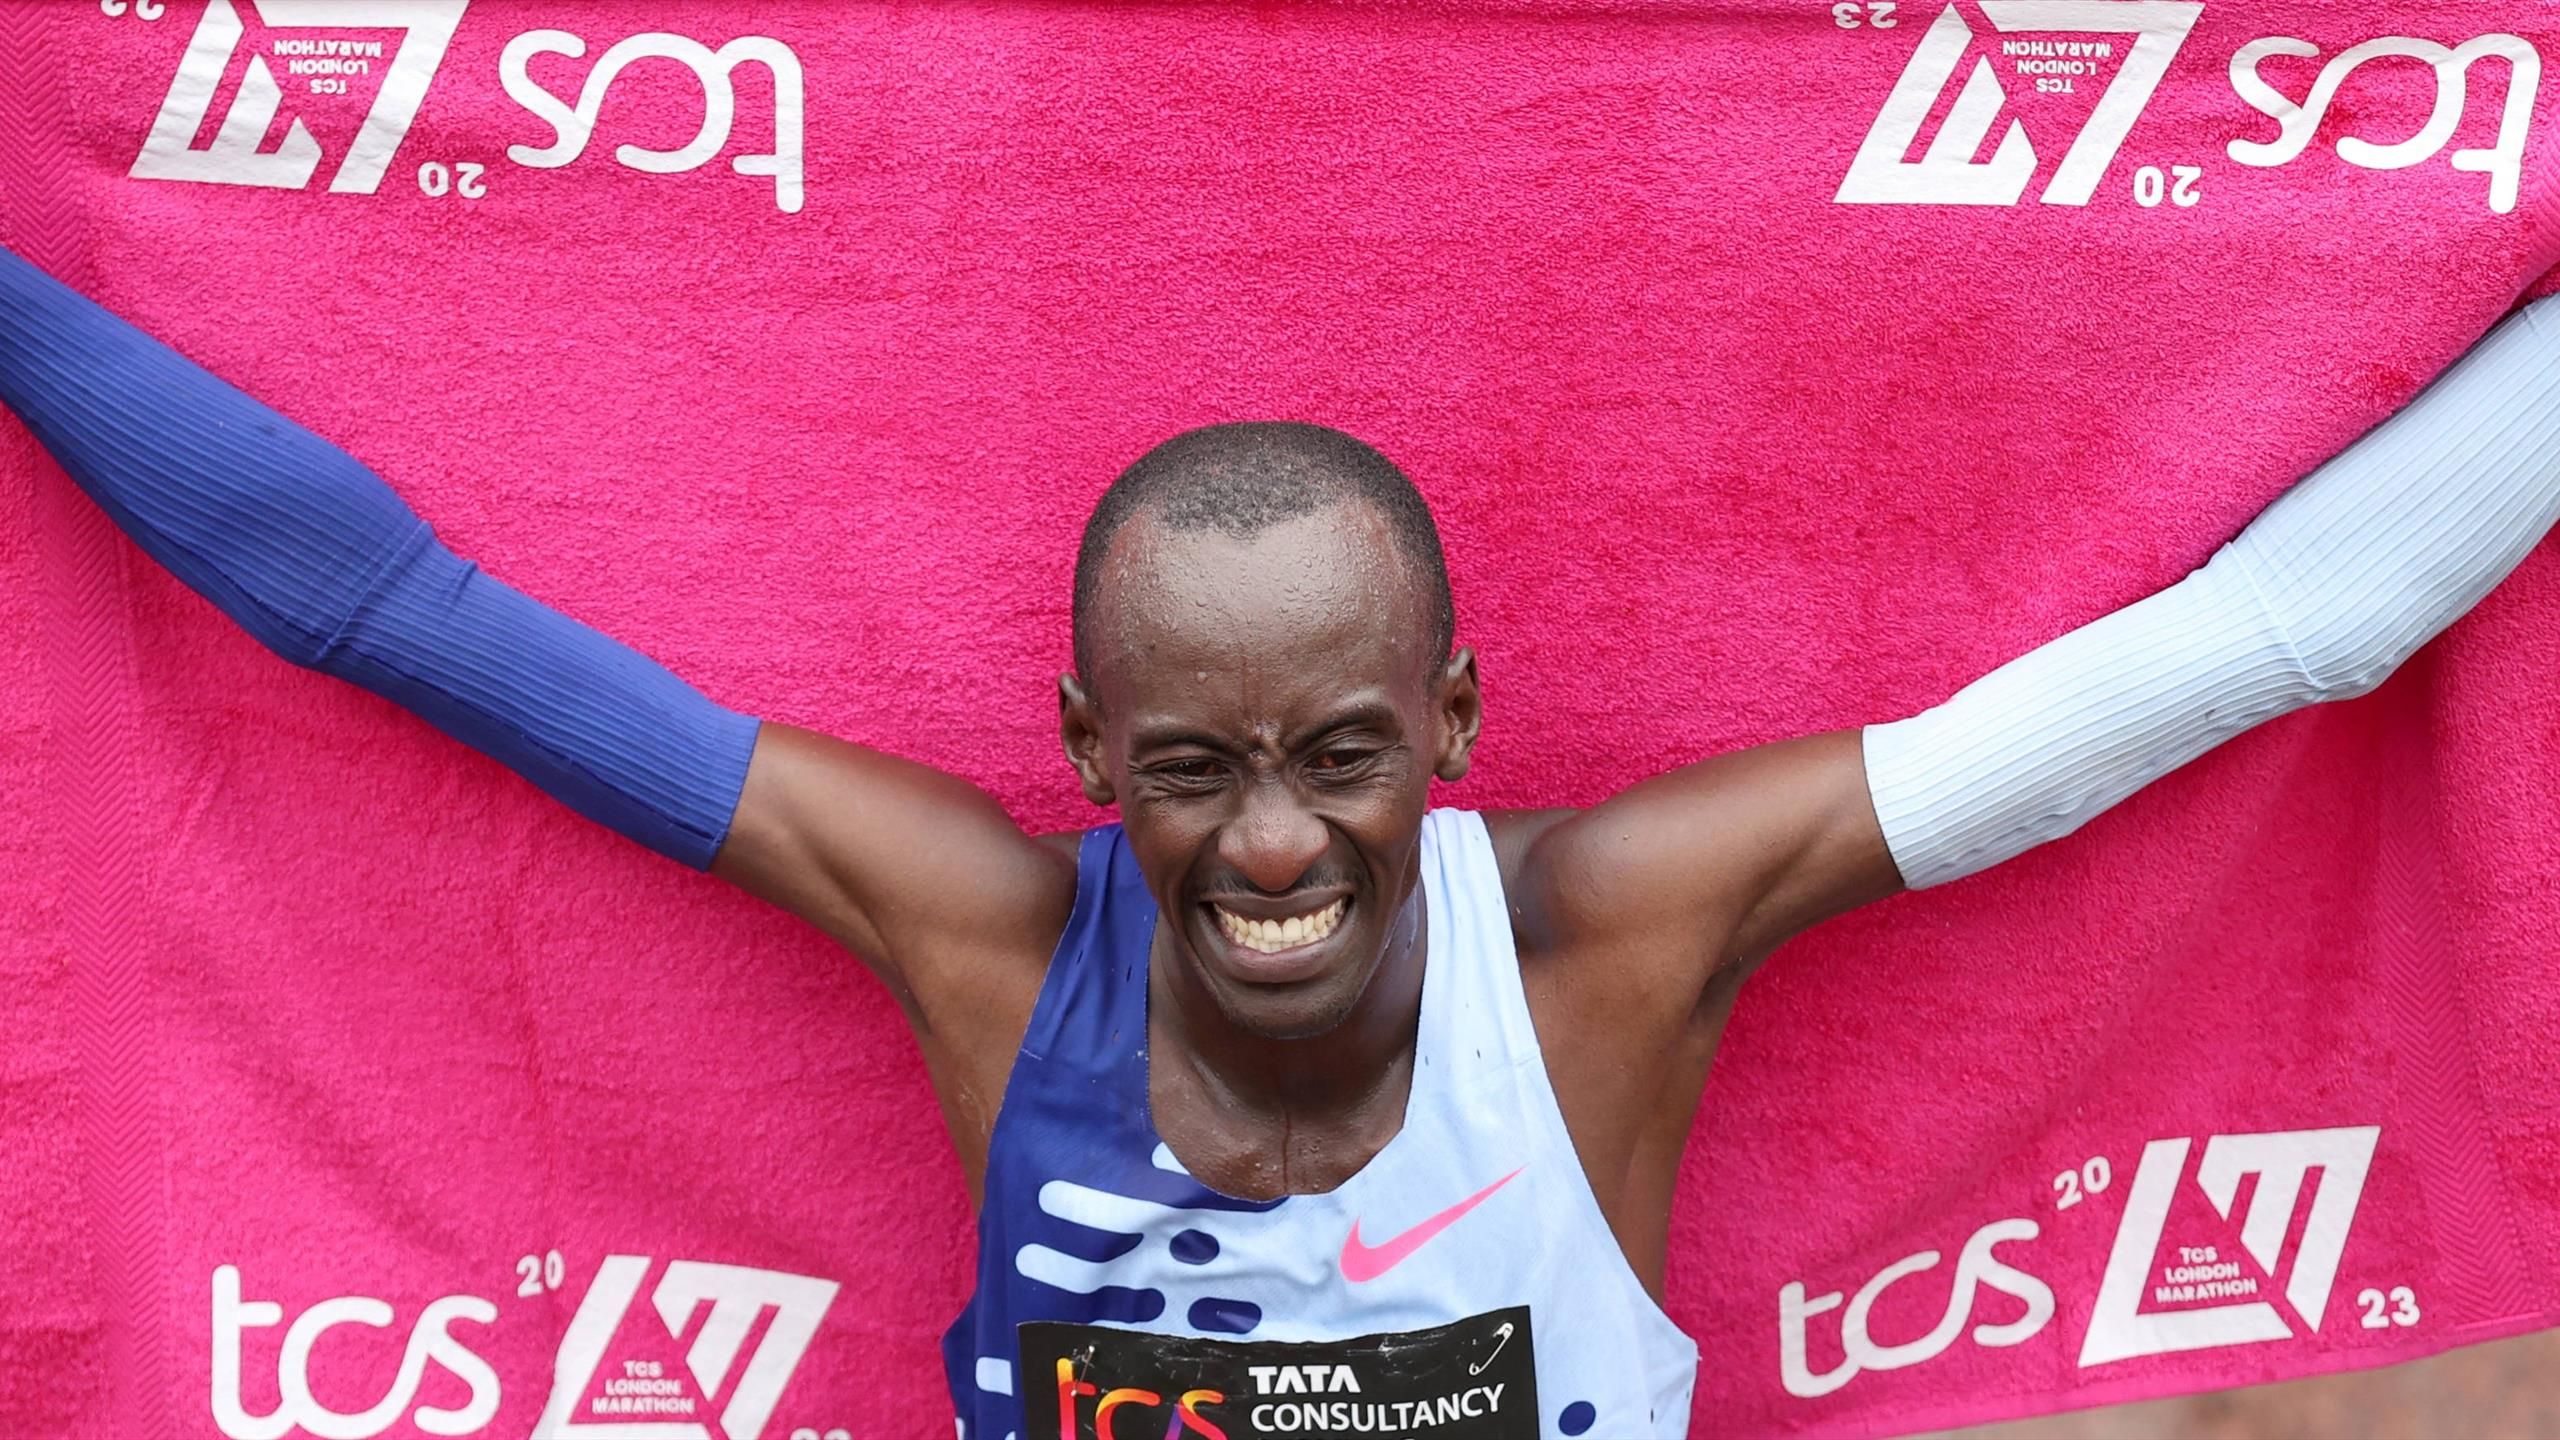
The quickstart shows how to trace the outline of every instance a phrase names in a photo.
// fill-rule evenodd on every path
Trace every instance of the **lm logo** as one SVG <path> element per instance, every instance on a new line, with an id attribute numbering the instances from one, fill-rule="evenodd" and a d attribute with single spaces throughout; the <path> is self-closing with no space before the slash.
<path id="1" fill-rule="evenodd" d="M 1862 144 L 1835 199 L 1839 203 L 1898 204 L 2015 205 L 2024 194 L 2040 162 L 2020 122 L 2013 117 L 1988 162 L 1974 158 L 2007 100 L 1988 55 L 1979 56 L 1928 150 L 1917 162 L 1906 158 L 1975 36 L 1952 2 L 1926 32 Z M 2204 8 L 2200 0 L 1980 0 L 1983 12 L 1997 30 L 2126 35 L 2133 37 L 2114 77 L 2040 196 L 2042 203 L 2086 206 Z M 2112 58 L 2113 41 L 2086 47 L 2099 58 Z"/>
<path id="2" fill-rule="evenodd" d="M 716 1420 L 722 1440 L 758 1440 L 839 1288 L 833 1280 L 682 1259 L 669 1262 L 649 1303 L 671 1339 L 680 1339 L 707 1305 L 683 1359 L 696 1390 L 660 1373 L 656 1362 L 624 1362 L 597 1387 L 598 1371 L 652 1264 L 646 1256 L 608 1255 L 569 1324 L 556 1355 L 552 1391 L 532 1434 L 540 1440 L 715 1440 L 711 1425 L 696 1417 L 736 1377 Z M 310 1359 L 325 1332 L 346 1324 L 389 1330 L 399 1318 L 389 1302 L 360 1295 L 319 1300 L 290 1321 L 275 1357 L 278 1405 L 266 1414 L 253 1413 L 243 1398 L 243 1354 L 248 1333 L 286 1324 L 282 1304 L 244 1298 L 240 1270 L 225 1263 L 212 1275 L 211 1412 L 217 1430 L 231 1440 L 279 1440 L 302 1434 L 325 1440 L 372 1440 L 407 1419 L 417 1433 L 440 1437 L 482 1434 L 498 1414 L 503 1397 L 499 1374 L 453 1327 L 458 1320 L 485 1327 L 501 1318 L 497 1305 L 477 1296 L 447 1296 L 428 1303 L 412 1323 L 396 1373 L 372 1404 L 359 1411 L 336 1411 L 314 1395 Z M 468 1395 L 460 1406 L 414 1405 L 430 1364 L 461 1380 Z M 773 1316 L 740 1366 L 748 1338 L 767 1311 Z"/>
<path id="3" fill-rule="evenodd" d="M 2209 1136 L 2193 1176 L 2202 1197 L 2224 1222 L 2237 1222 L 2241 1248 L 2257 1267 L 2252 1273 L 2211 1244 L 2177 1245 L 2164 1255 L 2174 1205 L 2194 1142 L 2186 1138 L 2153 1140 L 2146 1146 L 2117 1227 L 2077 1362 L 2082 1368 L 2134 1357 L 2287 1339 L 2298 1333 L 2270 1299 L 2260 1297 L 2260 1277 L 2280 1290 L 2297 1323 L 2315 1333 L 2321 1328 L 2379 1135 L 2379 1126 Z M 1787 1393 L 1808 1400 L 1836 1392 L 1863 1372 L 1899 1370 L 1936 1358 L 1966 1332 L 1981 1287 L 2003 1292 L 2024 1307 L 2013 1318 L 1972 1326 L 1971 1338 L 1984 1348 L 2018 1346 L 2043 1331 L 2056 1311 L 2055 1294 L 2044 1281 L 1999 1259 L 1997 1246 L 2036 1240 L 2035 1221 L 2008 1218 L 1981 1227 L 1957 1257 L 1943 1315 L 1929 1332 L 1903 1343 L 1879 1343 L 1870 1331 L 1872 1313 L 1891 1287 L 1937 1270 L 1943 1258 L 1934 1248 L 1909 1255 L 1878 1272 L 1844 1302 L 1840 1291 L 1811 1297 L 1802 1282 L 1789 1282 L 1779 1293 L 1780 1375 Z M 2363 1292 L 2366 1328 L 2415 1324 L 2421 1318 L 2412 1292 Z M 1840 1364 L 1817 1372 L 1810 1361 L 1812 1320 L 1839 1309 Z M 2244 1179 L 2256 1179 L 2246 1205 L 2234 1214 Z"/>
<path id="4" fill-rule="evenodd" d="M 719 1395 L 754 1324 L 767 1308 L 775 1312 L 719 1416 L 720 1432 L 729 1440 L 755 1440 L 761 1433 L 839 1288 L 835 1281 L 739 1266 L 671 1260 L 649 1300 L 670 1339 L 681 1339 L 700 1306 L 711 1307 L 683 1360 L 704 1397 Z M 676 1417 L 690 1410 L 673 1385 L 609 1381 L 604 1395 L 588 1395 L 608 1349 L 652 1263 L 648 1256 L 607 1255 L 561 1341 L 549 1400 L 532 1433 L 542 1440 L 714 1440 L 710 1426 Z M 649 1414 L 649 1419 L 594 1419 L 596 1415 Z"/>
<path id="5" fill-rule="evenodd" d="M 2176 1264 L 2153 1276 L 2172 1203 L 2193 1142 L 2180 1138 L 2149 1141 L 2128 1196 L 2077 1363 L 2085 1367 L 2133 1357 L 2286 1339 L 2295 1333 L 2273 1303 L 2254 1298 L 2257 1283 L 2208 1247 L 2182 1247 Z M 2230 1221 L 2241 1178 L 2254 1175 L 2257 1181 L 2239 1226 L 2242 1247 L 2271 1282 L 2283 1276 L 2283 1296 L 2303 1326 L 2319 1331 L 2378 1139 L 2379 1126 L 2304 1131 L 2212 1136 L 2207 1141 L 2194 1179 L 2218 1216 Z M 2307 1177 L 2320 1172 L 2287 1276 L 2281 1264 Z M 2221 1301 L 2191 1309 L 2142 1313 L 2145 1298 L 2158 1302 Z"/>
<path id="6" fill-rule="evenodd" d="M 2387 36 L 2358 45 L 2329 60 L 2299 105 L 2258 74 L 2268 56 L 2318 58 L 2320 47 L 2288 36 L 2253 40 L 2232 56 L 2229 79 L 2241 100 L 2279 125 L 2274 141 L 2231 140 L 2226 153 L 2240 164 L 2261 168 L 2285 165 L 2304 152 L 2347 78 L 2367 61 L 2387 57 L 2418 58 L 2433 67 L 2437 95 L 2427 122 L 2408 139 L 2384 143 L 2342 136 L 2335 148 L 2348 163 L 2377 171 L 2410 168 L 2439 154 L 2460 125 L 2467 104 L 2469 68 L 2484 57 L 2507 61 L 2510 78 L 2495 145 L 2453 153 L 2453 169 L 2490 175 L 2489 206 L 2506 214 L 2517 204 L 2524 152 L 2541 77 L 2539 51 L 2518 36 L 2485 34 L 2454 48 L 2412 37 Z M 1840 203 L 2011 206 L 2022 200 L 2041 162 L 2020 121 L 2012 117 L 1987 159 L 1977 158 L 2008 100 L 1989 55 L 1978 56 L 1925 154 L 1910 158 L 1923 126 L 1944 96 L 1974 39 L 1974 32 L 1951 2 L 1923 36 L 1854 157 L 1834 200 Z M 2039 196 L 2042 204 L 2087 205 L 2203 11 L 2196 0 L 1981 0 L 1980 8 L 1997 31 L 2131 36 L 2115 75 Z M 2099 64 L 2115 58 L 2119 41 L 2103 40 L 2041 47 Z M 2004 49 L 2024 54 L 2033 42 L 2004 42 Z M 2178 166 L 2182 181 L 2191 183 L 2196 171 Z M 2179 204 L 2193 204 L 2193 191 L 2181 191 Z M 2045 62 L 2023 60 L 2022 73 Z M 2059 62 L 2079 73 L 2078 59 Z"/>
<path id="7" fill-rule="evenodd" d="M 245 29 L 230 0 L 210 0 L 130 174 L 138 178 L 300 189 L 307 187 L 323 158 L 320 145 L 298 116 L 275 152 L 257 149 L 279 110 L 283 92 L 264 58 L 253 54 L 223 123 L 209 147 L 193 146 Z M 257 0 L 260 20 L 274 28 L 381 28 L 403 32 L 364 124 L 329 183 L 334 192 L 375 193 L 435 74 L 468 0 L 414 0 L 406 5 L 377 0 Z M 383 58 L 379 42 L 333 44 L 333 59 L 371 64 Z"/>
<path id="8" fill-rule="evenodd" d="M 693 140 L 669 151 L 620 144 L 614 157 L 627 168 L 660 175 L 698 170 L 728 146 L 738 110 L 731 74 L 744 63 L 765 65 L 774 90 L 774 147 L 769 153 L 737 155 L 730 163 L 738 174 L 772 178 L 777 209 L 796 214 L 804 202 L 804 82 L 797 56 L 779 40 L 756 35 L 735 39 L 714 50 L 685 37 L 657 32 L 631 36 L 608 48 L 582 84 L 574 103 L 565 102 L 529 77 L 528 62 L 538 53 L 583 57 L 586 41 L 565 31 L 542 29 L 518 34 L 504 46 L 499 63 L 501 85 L 512 100 L 555 132 L 550 145 L 509 145 L 508 157 L 520 166 L 549 169 L 569 165 L 584 153 L 611 82 L 634 61 L 672 59 L 692 71 L 703 91 L 704 118 Z M 253 0 L 256 15 L 268 29 L 389 30 L 399 34 L 385 67 L 386 45 L 376 40 L 271 40 L 270 53 L 287 61 L 289 76 L 314 71 L 313 94 L 345 94 L 347 76 L 382 72 L 381 84 L 358 132 L 327 185 L 339 193 L 376 193 L 441 64 L 469 0 Z M 134 178 L 305 189 L 326 157 L 299 115 L 273 152 L 258 149 L 283 104 L 284 91 L 263 54 L 251 53 L 230 107 L 209 144 L 195 144 L 246 31 L 232 0 L 210 0 L 130 174 Z M 462 164 L 461 192 L 476 198 L 483 165 Z M 420 178 L 436 194 L 451 181 L 440 164 Z"/>

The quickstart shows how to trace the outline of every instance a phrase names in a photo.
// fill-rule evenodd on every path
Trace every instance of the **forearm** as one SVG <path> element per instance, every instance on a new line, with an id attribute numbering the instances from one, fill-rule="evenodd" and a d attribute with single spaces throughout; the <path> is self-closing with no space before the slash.
<path id="1" fill-rule="evenodd" d="M 358 462 L 0 248 L 0 394 L 72 478 L 148 552 L 284 659 L 370 688 L 513 768 L 574 809 L 696 869 L 708 868 L 737 802 L 758 722 L 718 706 L 641 653 L 526 597 L 453 554 L 396 493 Z"/>
<path id="2" fill-rule="evenodd" d="M 73 479 L 151 556 L 230 615 L 265 646 L 298 665 L 315 666 L 336 625 L 351 613 L 387 560 L 426 525 L 398 496 L 351 457 L 238 391 L 4 249 L 0 249 L 0 396 Z"/>
<path id="3" fill-rule="evenodd" d="M 2407 406 L 2286 493 L 2188 579 L 1998 668 L 1931 711 L 1863 732 L 1870 797 L 1897 864 L 1912 889 L 1945 883 L 2067 834 L 2143 786 L 2258 723 L 2304 705 L 2363 694 L 2481 598 L 2560 520 L 2560 308 L 2545 300 L 2503 323 Z"/>

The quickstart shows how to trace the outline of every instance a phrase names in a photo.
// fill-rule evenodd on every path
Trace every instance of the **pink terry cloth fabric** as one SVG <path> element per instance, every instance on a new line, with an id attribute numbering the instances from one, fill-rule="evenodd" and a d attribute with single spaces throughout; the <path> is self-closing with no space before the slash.
<path id="1" fill-rule="evenodd" d="M 1478 768 L 1443 804 L 1567 805 L 1725 749 L 1915 713 L 2012 656 L 2179 579 L 2285 487 L 2406 401 L 2560 261 L 2549 5 L 2164 0 L 1176 6 L 22 0 L 0 5 L 0 238 L 370 464 L 491 573 L 646 650 L 727 704 L 949 766 L 1043 830 L 1094 824 L 1053 739 L 1075 535 L 1108 477 L 1174 430 L 1238 417 L 1322 420 L 1380 444 L 1435 502 L 1491 711 Z M 935 1340 L 965 1296 L 972 1218 L 917 1057 L 891 1000 L 813 929 L 588 825 L 381 700 L 278 662 L 130 546 L 12 424 L 0 424 L 0 758 L 7 1032 L 0 1204 L 0 1434 L 87 1436 L 949 1436 Z M 1672 1227 L 1667 1307 L 1703 1350 L 1693 1434 L 1867 1435 L 2379 1364 L 2560 1321 L 2560 550 L 2551 545 L 2373 696 L 2278 719 L 2014 864 L 1825 924 L 1751 983 L 1707 1090 Z"/>

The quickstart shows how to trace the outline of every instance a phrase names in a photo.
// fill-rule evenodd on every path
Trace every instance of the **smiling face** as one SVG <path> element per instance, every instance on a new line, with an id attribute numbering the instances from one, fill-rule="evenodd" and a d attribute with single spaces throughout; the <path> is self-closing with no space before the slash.
<path id="1" fill-rule="evenodd" d="M 1122 825 L 1161 913 L 1157 951 L 1178 969 L 1167 981 L 1210 1002 L 1232 1026 L 1272 1040 L 1326 1034 L 1354 1013 L 1383 967 L 1409 950 L 1419 928 L 1419 834 L 1431 777 L 1463 777 L 1481 713 L 1471 653 L 1434 654 L 1434 599 L 1378 509 L 1356 498 L 1334 501 L 1240 537 L 1212 527 L 1174 528 L 1146 511 L 1131 516 L 1111 539 L 1087 624 L 1087 675 L 1061 677 L 1062 737 L 1091 799 L 1122 805 Z"/>

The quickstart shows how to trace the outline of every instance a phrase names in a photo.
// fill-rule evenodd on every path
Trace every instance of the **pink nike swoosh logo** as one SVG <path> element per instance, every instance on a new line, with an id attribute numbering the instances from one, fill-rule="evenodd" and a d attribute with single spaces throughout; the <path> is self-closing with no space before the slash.
<path id="1" fill-rule="evenodd" d="M 1356 1216 L 1341 1253 L 1340 1266 L 1346 1280 L 1356 1284 L 1376 1279 L 1396 1266 L 1419 1248 L 1477 1207 L 1521 1172 L 1518 1168 L 1471 1196 L 1413 1226 L 1383 1244 L 1373 1247 L 1362 1244 L 1359 1221 Z"/>

